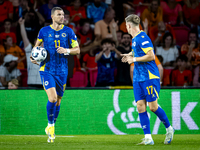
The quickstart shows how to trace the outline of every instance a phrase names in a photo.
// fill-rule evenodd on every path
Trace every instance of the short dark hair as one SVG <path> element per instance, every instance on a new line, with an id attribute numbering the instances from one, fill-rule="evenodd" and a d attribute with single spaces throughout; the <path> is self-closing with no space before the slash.
<path id="1" fill-rule="evenodd" d="M 185 55 L 180 55 L 176 60 L 176 62 L 179 60 L 186 62 L 188 61 L 188 57 Z"/>
<path id="2" fill-rule="evenodd" d="M 70 12 L 67 10 L 65 9 L 63 10 L 65 15 L 70 15 Z"/>
<path id="3" fill-rule="evenodd" d="M 80 24 L 81 28 L 85 23 L 87 23 L 91 24 L 91 20 L 88 18 L 84 18 L 86 19 L 80 19 Z"/>
<path id="4" fill-rule="evenodd" d="M 4 22 L 8 22 L 12 23 L 12 20 L 8 18 L 4 20 L 3 23 L 4 24 L 6 23 Z"/>
<path id="5" fill-rule="evenodd" d="M 109 6 L 109 8 L 108 6 L 106 10 L 105 10 L 103 19 L 104 19 L 108 12 L 113 11 L 111 10 L 115 10 L 113 8 Z"/>
<path id="6" fill-rule="evenodd" d="M 198 39 L 198 33 L 197 29 L 194 28 L 190 30 L 188 34 L 188 39 L 189 37 L 189 36 L 191 33 L 195 34 L 197 39 Z"/>
<path id="7" fill-rule="evenodd" d="M 122 35 L 122 39 L 124 35 L 129 35 L 131 39 L 133 37 L 127 32 L 123 32 Z"/>
<path id="8" fill-rule="evenodd" d="M 162 43 L 163 41 L 163 46 L 165 49 L 165 39 L 169 36 L 171 36 L 172 40 L 170 47 L 174 46 L 173 45 L 173 36 L 170 32 L 166 32 L 163 37 Z"/>
<path id="9" fill-rule="evenodd" d="M 106 38 L 101 41 L 101 45 L 106 44 L 104 43 L 109 43 L 113 45 L 113 44 L 116 45 L 115 41 L 113 39 L 109 38 Z"/>
<path id="10" fill-rule="evenodd" d="M 51 11 L 51 15 L 53 15 L 56 10 L 64 10 L 60 7 L 53 7 Z"/>
<path id="11" fill-rule="evenodd" d="M 140 23 L 140 17 L 134 14 L 132 14 L 128 16 L 125 18 L 126 23 L 127 22 L 131 22 L 133 25 L 138 26 Z"/>

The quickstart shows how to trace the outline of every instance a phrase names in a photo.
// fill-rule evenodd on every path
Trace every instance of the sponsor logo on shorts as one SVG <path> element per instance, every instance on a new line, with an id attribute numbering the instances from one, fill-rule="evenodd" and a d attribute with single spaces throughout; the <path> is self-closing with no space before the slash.
<path id="1" fill-rule="evenodd" d="M 50 83 L 48 81 L 45 81 L 45 86 L 46 86 Z"/>

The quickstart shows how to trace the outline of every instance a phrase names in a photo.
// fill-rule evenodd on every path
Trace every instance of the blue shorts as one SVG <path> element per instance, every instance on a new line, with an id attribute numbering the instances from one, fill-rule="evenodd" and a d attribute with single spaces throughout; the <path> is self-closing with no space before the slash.
<path id="1" fill-rule="evenodd" d="M 50 88 L 55 87 L 57 94 L 57 95 L 62 97 L 66 86 L 67 79 L 67 75 L 53 75 L 47 72 L 41 71 L 40 72 L 41 81 L 45 90 L 46 90 Z"/>
<path id="2" fill-rule="evenodd" d="M 152 102 L 156 100 L 158 97 L 159 99 L 160 84 L 160 80 L 158 79 L 150 79 L 152 80 L 148 80 L 143 82 L 134 82 L 133 85 L 134 95 L 136 103 L 139 100 L 144 100 L 144 99 L 148 102 Z"/>

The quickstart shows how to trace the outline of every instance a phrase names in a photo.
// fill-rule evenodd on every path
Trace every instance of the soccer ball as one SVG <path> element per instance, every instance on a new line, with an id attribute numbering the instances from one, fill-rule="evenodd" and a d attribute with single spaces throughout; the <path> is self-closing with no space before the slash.
<path id="1" fill-rule="evenodd" d="M 45 60 L 47 56 L 47 52 L 45 48 L 41 47 L 34 47 L 32 50 L 31 54 L 34 60 L 38 61 L 36 62 L 41 62 Z"/>

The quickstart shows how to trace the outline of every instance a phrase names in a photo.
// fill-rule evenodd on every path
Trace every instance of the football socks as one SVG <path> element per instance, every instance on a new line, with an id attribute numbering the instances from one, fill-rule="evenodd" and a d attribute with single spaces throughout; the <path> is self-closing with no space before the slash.
<path id="1" fill-rule="evenodd" d="M 56 109 L 54 117 L 54 123 L 55 123 L 59 114 L 60 109 L 60 105 L 55 107 L 57 108 Z"/>
<path id="2" fill-rule="evenodd" d="M 166 114 L 164 110 L 160 107 L 158 107 L 158 109 L 154 112 L 165 126 L 167 129 L 170 125 L 170 123 Z"/>
<path id="3" fill-rule="evenodd" d="M 140 113 L 139 112 L 140 123 L 142 128 L 144 132 L 144 134 L 151 134 L 150 127 L 150 123 L 149 118 L 147 114 L 147 110 L 146 112 Z"/>
<path id="4" fill-rule="evenodd" d="M 50 124 L 54 124 L 54 116 L 56 109 L 56 103 L 58 102 L 52 103 L 48 100 L 46 108 L 47 110 L 48 123 Z"/>

